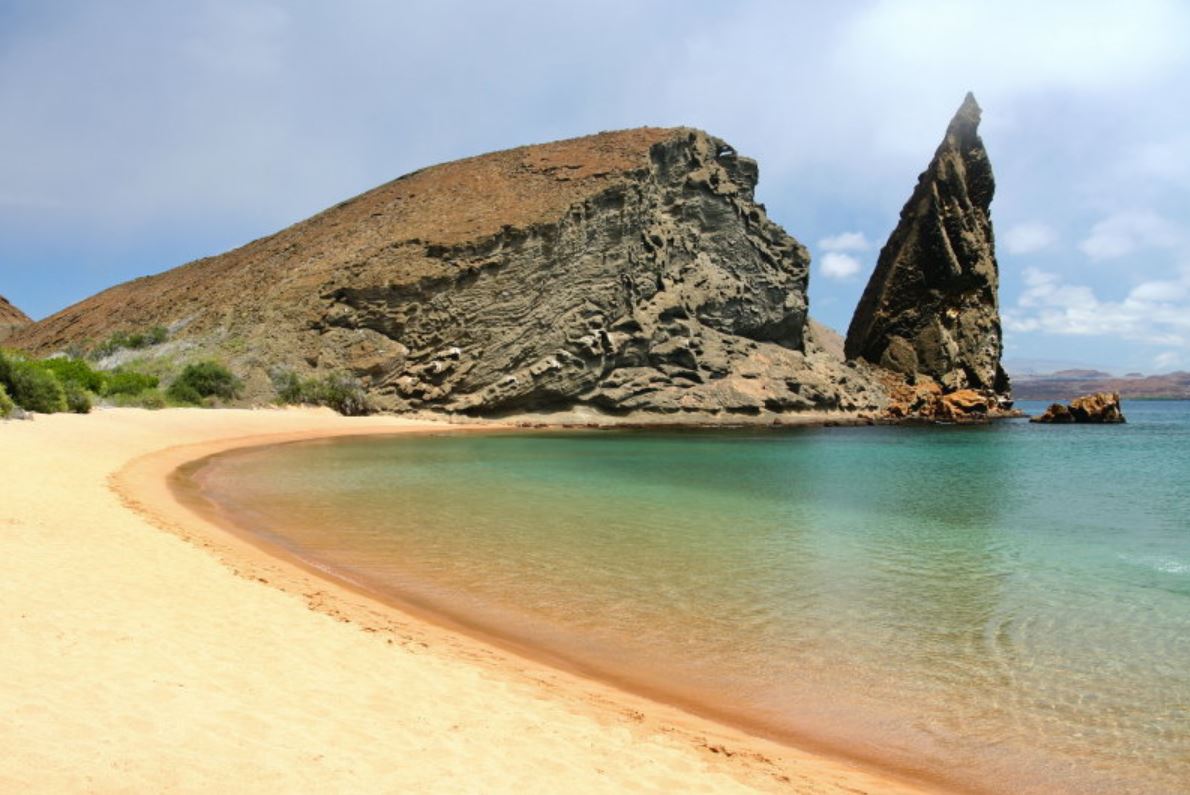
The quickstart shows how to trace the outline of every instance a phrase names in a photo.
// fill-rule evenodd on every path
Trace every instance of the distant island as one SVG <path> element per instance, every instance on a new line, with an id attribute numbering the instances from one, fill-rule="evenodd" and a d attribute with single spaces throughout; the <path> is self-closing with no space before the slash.
<path id="1" fill-rule="evenodd" d="M 1077 396 L 1099 392 L 1118 393 L 1124 399 L 1162 399 L 1185 400 L 1190 399 L 1190 372 L 1180 371 L 1158 375 L 1143 375 L 1139 373 L 1130 373 L 1120 378 L 1102 371 L 1082 369 L 1069 369 L 1047 374 L 1016 375 L 1013 381 L 1013 395 L 1019 400 L 1068 400 Z"/>

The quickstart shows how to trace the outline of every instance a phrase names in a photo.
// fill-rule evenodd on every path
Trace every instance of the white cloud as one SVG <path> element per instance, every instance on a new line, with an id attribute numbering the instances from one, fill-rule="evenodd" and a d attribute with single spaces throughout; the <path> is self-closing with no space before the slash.
<path id="1" fill-rule="evenodd" d="M 1043 250 L 1051 246 L 1057 239 L 1057 233 L 1049 226 L 1040 222 L 1026 222 L 1010 226 L 1002 238 L 1007 251 L 1012 254 L 1029 254 Z"/>
<path id="2" fill-rule="evenodd" d="M 1004 313 L 1004 327 L 1011 332 L 1041 332 L 1050 334 L 1088 336 L 1110 335 L 1130 340 L 1181 348 L 1190 347 L 1190 269 L 1185 269 L 1178 280 L 1145 282 L 1135 287 L 1123 301 L 1102 301 L 1090 287 L 1065 283 L 1057 274 L 1028 267 L 1024 272 L 1026 286 L 1015 307 Z"/>
<path id="3" fill-rule="evenodd" d="M 861 263 L 855 258 L 847 254 L 829 251 L 821 259 L 820 270 L 825 277 L 833 279 L 848 279 L 858 274 L 861 268 Z"/>
<path id="4" fill-rule="evenodd" d="M 1190 293 L 1190 279 L 1180 281 L 1152 281 L 1143 283 L 1134 288 L 1129 295 L 1129 300 L 1137 302 L 1147 302 L 1162 303 L 1183 301 Z"/>
<path id="5" fill-rule="evenodd" d="M 819 248 L 825 251 L 866 251 L 870 249 L 871 245 L 862 232 L 844 232 L 837 235 L 824 238 L 818 242 Z"/>
<path id="6" fill-rule="evenodd" d="M 1170 248 L 1178 245 L 1182 237 L 1180 230 L 1164 218 L 1150 211 L 1140 211 L 1130 210 L 1116 213 L 1095 224 L 1092 228 L 1088 237 L 1080 243 L 1079 248 L 1093 260 L 1103 260 L 1121 257 L 1146 248 Z"/>
<path id="7" fill-rule="evenodd" d="M 1157 355 L 1154 359 L 1154 368 L 1159 371 L 1174 370 L 1180 366 L 1183 360 L 1183 353 L 1176 351 L 1166 351 Z"/>
<path id="8" fill-rule="evenodd" d="M 1010 89 L 1077 88 L 1100 89 L 1128 84 L 1185 58 L 1181 32 L 1164 26 L 1185 21 L 1184 7 L 1174 0 L 1137 0 L 1126 7 L 1113 2 L 1072 0 L 1038 3 L 1027 0 L 979 0 L 955 4 L 947 0 L 879 0 L 858 17 L 850 32 L 850 49 L 859 65 L 879 64 L 886 79 L 933 71 L 938 63 L 956 64 L 958 72 L 979 71 L 989 84 Z M 1004 41 L 1012 41 L 1012 56 L 1005 58 Z"/>

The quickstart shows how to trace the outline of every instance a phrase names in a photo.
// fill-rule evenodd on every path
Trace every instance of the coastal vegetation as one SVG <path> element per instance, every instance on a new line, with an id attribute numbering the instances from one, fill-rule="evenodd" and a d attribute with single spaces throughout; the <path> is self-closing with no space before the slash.
<path id="1" fill-rule="evenodd" d="M 84 359 L 67 356 L 57 356 L 45 359 L 35 359 L 18 352 L 0 350 L 0 390 L 4 391 L 0 403 L 0 416 L 11 416 L 17 409 L 41 413 L 89 413 L 97 399 L 120 405 L 156 408 L 166 405 L 158 390 L 159 378 L 124 367 L 109 371 L 96 369 Z"/>
<path id="2" fill-rule="evenodd" d="M 243 387 L 242 381 L 223 365 L 211 360 L 188 364 L 169 387 L 166 393 L 167 397 L 179 404 L 188 405 L 213 405 L 219 401 L 233 400 L 241 394 Z"/>
<path id="3" fill-rule="evenodd" d="M 0 352 L 0 381 L 15 404 L 24 410 L 46 413 L 59 413 L 67 410 L 66 394 L 63 384 L 53 372 L 47 369 L 39 362 Z"/>
<path id="4" fill-rule="evenodd" d="M 244 392 L 244 382 L 224 364 L 213 359 L 189 363 L 182 367 L 171 357 L 137 359 L 110 370 L 101 369 L 86 358 L 61 354 L 40 360 L 18 351 L 0 349 L 0 417 L 6 418 L 21 412 L 52 413 L 89 413 L 95 404 L 153 409 L 171 407 L 217 407 L 241 399 Z M 337 370 L 319 377 L 303 378 L 291 370 L 275 368 L 271 375 L 277 405 L 326 406 L 346 416 L 360 416 L 373 413 L 376 409 L 362 384 L 349 374 Z"/>
<path id="5" fill-rule="evenodd" d="M 374 409 L 363 387 L 355 378 L 343 373 L 335 372 L 320 378 L 303 379 L 291 370 L 279 370 L 272 373 L 273 384 L 277 391 L 277 402 L 282 405 L 312 405 L 329 407 L 346 416 L 360 416 L 371 413 Z"/>

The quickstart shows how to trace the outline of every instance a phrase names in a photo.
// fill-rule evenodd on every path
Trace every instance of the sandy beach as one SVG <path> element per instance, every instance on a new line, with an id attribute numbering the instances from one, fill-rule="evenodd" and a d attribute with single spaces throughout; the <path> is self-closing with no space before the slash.
<path id="1" fill-rule="evenodd" d="M 431 432 L 453 428 L 442 423 L 384 417 L 345 419 L 326 410 L 110 410 L 85 415 L 38 416 L 34 421 L 0 423 L 0 712 L 0 792 L 692 792 L 909 793 L 928 789 L 841 759 L 771 743 L 501 650 L 378 603 L 266 553 L 201 519 L 175 500 L 167 481 L 180 465 L 234 447 L 342 434 Z"/>

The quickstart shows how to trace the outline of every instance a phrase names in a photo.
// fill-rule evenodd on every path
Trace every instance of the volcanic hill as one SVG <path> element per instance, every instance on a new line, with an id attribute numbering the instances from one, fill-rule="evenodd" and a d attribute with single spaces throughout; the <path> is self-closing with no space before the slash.
<path id="1" fill-rule="evenodd" d="M 764 417 L 811 410 L 882 412 L 889 404 L 889 381 L 914 382 L 913 372 L 889 373 L 880 361 L 846 360 L 839 337 L 809 321 L 807 313 L 808 252 L 754 202 L 758 165 L 718 138 L 691 128 L 643 128 L 509 150 L 430 167 L 397 179 L 239 249 L 109 289 L 21 331 L 13 342 L 39 354 L 90 347 L 114 334 L 167 326 L 172 350 L 189 358 L 220 357 L 247 379 L 250 400 L 268 401 L 273 395 L 270 376 L 282 368 L 302 374 L 342 372 L 359 379 L 378 408 L 396 411 L 431 410 L 490 416 L 529 411 L 580 410 L 613 415 L 679 415 L 696 422 L 716 417 Z M 959 249 L 958 258 L 988 254 L 990 226 L 985 250 Z M 961 227 L 986 225 L 986 201 L 982 217 L 959 221 Z M 957 285 L 945 283 L 931 287 L 936 298 Z M 961 368 L 968 351 L 958 350 L 950 363 Z M 981 208 L 958 204 L 946 212 L 973 212 Z M 986 290 L 962 299 L 987 302 Z M 921 289 L 917 276 L 900 293 Z M 990 309 L 998 331 L 993 282 Z M 971 372 L 985 371 L 982 358 Z"/>

